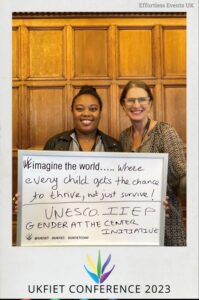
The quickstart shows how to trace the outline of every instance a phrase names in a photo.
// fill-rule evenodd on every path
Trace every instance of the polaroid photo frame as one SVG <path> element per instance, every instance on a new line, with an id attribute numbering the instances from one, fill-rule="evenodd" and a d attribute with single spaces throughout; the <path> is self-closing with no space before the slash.
<path id="1" fill-rule="evenodd" d="M 30 1 L 15 0 L 11 1 L 2 1 L 0 5 L 0 36 L 2 43 L 0 49 L 0 162 L 1 170 L 0 183 L 0 298 L 36 298 L 40 299 L 53 298 L 71 299 L 80 298 L 94 298 L 99 299 L 116 298 L 131 299 L 135 298 L 184 299 L 198 299 L 198 163 L 198 1 L 156 1 L 102 1 L 85 0 L 81 1 L 36 1 Z M 12 17 L 12 12 L 87 12 L 163 12 L 186 12 L 187 17 L 187 148 L 187 247 L 125 247 L 121 246 L 85 247 L 12 247 L 12 174 L 11 170 L 12 128 L 12 94 L 11 90 L 12 50 L 12 41 L 11 37 Z M 103 278 L 102 270 L 103 266 L 107 273 Z M 100 266 L 97 274 L 97 266 Z"/>

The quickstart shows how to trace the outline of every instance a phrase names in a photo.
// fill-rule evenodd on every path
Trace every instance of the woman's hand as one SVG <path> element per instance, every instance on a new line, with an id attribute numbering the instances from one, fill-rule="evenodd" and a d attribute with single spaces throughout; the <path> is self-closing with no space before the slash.
<path id="1" fill-rule="evenodd" d="M 165 209 L 165 213 L 166 217 L 170 217 L 170 212 L 171 208 L 169 202 L 169 198 L 167 195 L 166 197 L 163 201 L 163 204 Z"/>
<path id="2" fill-rule="evenodd" d="M 19 209 L 20 201 L 20 195 L 17 193 L 16 193 L 12 200 L 13 200 L 14 209 L 14 213 L 17 213 Z"/>

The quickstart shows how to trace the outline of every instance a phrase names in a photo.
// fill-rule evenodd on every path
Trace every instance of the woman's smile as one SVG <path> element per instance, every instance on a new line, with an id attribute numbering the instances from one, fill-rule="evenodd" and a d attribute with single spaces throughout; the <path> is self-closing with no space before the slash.
<path id="1" fill-rule="evenodd" d="M 84 118 L 79 120 L 81 121 L 83 125 L 88 126 L 92 124 L 93 120 L 89 118 L 90 119 Z"/>
<path id="2" fill-rule="evenodd" d="M 140 114 L 144 111 L 146 110 L 142 108 L 138 109 L 132 108 L 127 109 L 132 113 L 135 114 Z"/>

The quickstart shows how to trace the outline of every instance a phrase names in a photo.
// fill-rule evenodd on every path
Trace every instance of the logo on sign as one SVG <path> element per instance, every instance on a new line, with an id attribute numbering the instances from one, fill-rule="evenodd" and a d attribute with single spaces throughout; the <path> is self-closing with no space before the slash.
<path id="1" fill-rule="evenodd" d="M 32 234 L 28 234 L 30 233 L 26 234 L 26 238 L 27 240 L 31 240 L 32 238 Z"/>
<path id="2" fill-rule="evenodd" d="M 102 263 L 100 251 L 99 250 L 98 255 L 97 263 L 95 264 L 92 259 L 88 254 L 87 257 L 88 262 L 89 266 L 89 270 L 84 264 L 84 267 L 86 271 L 91 278 L 95 283 L 100 284 L 104 282 L 109 277 L 113 270 L 115 266 L 114 264 L 113 267 L 107 271 L 107 268 L 111 260 L 111 254 L 108 256 L 104 263 Z"/>

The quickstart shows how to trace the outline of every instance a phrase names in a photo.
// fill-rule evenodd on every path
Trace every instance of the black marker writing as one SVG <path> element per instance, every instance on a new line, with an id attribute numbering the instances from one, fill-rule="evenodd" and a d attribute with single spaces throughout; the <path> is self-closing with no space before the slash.
<path id="1" fill-rule="evenodd" d="M 85 196 L 80 194 L 79 192 L 64 192 L 62 193 L 57 190 L 58 191 L 52 191 L 50 195 L 50 198 L 54 200 L 57 199 L 76 199 L 76 198 L 80 200 L 84 201 Z"/>
<path id="2" fill-rule="evenodd" d="M 65 184 L 72 183 L 80 185 L 90 184 L 89 183 L 87 180 L 87 176 L 86 175 L 82 177 L 80 176 L 76 176 L 75 178 L 70 175 L 67 177 L 65 177 L 63 181 Z"/>
<path id="3" fill-rule="evenodd" d="M 105 177 L 99 178 L 94 178 L 93 183 L 97 186 L 95 187 L 99 187 L 101 185 L 106 184 L 104 185 L 108 184 L 112 184 L 111 178 L 108 178 L 106 175 Z"/>
<path id="4" fill-rule="evenodd" d="M 139 227 L 141 228 L 130 229 L 132 228 L 125 229 L 127 228 L 121 229 L 111 229 L 105 228 L 107 229 L 102 229 L 101 231 L 103 235 L 106 234 L 106 235 L 115 234 L 139 234 L 137 235 L 145 233 L 146 234 L 156 234 L 160 231 L 159 230 L 158 228 L 145 228 Z"/>
<path id="5" fill-rule="evenodd" d="M 139 225 L 135 219 L 130 219 L 132 220 L 120 220 L 116 221 L 110 220 L 106 220 L 104 221 L 104 225 L 108 227 L 117 226 L 132 225 L 137 225 L 135 226 Z"/>
<path id="6" fill-rule="evenodd" d="M 121 178 L 119 175 L 118 177 L 115 181 L 117 185 L 121 184 L 130 185 L 130 183 L 129 179 L 125 179 L 122 175 Z"/>
<path id="7" fill-rule="evenodd" d="M 43 177 L 39 176 L 35 178 L 26 178 L 25 181 L 26 184 L 34 184 L 39 185 L 41 183 L 48 183 L 52 184 L 52 189 L 55 190 L 58 188 L 58 178 L 56 177 Z"/>
<path id="8" fill-rule="evenodd" d="M 24 160 L 23 163 L 24 170 L 26 168 L 29 168 L 27 169 L 31 168 L 32 164 L 32 159 L 28 157 L 27 160 Z"/>
<path id="9" fill-rule="evenodd" d="M 51 208 L 46 208 L 45 211 L 45 215 L 46 219 L 50 220 L 50 219 L 54 218 L 56 219 L 66 217 L 80 216 L 93 217 L 99 214 L 97 209 L 92 209 L 88 207 L 84 208 L 78 208 L 78 207 L 73 209 L 69 208 L 63 208 L 63 207 L 56 209 L 52 206 Z"/>
<path id="10" fill-rule="evenodd" d="M 125 198 L 129 197 L 133 198 L 134 197 L 146 197 L 144 198 L 148 197 L 148 196 L 147 192 L 129 192 L 131 193 L 122 192 L 121 194 L 121 198 Z"/>
<path id="11" fill-rule="evenodd" d="M 33 197 L 31 201 L 30 202 L 30 203 L 34 201 L 35 200 L 42 199 L 44 196 L 45 195 L 41 193 L 41 194 L 35 192 L 33 195 Z"/>
<path id="12" fill-rule="evenodd" d="M 144 171 L 144 169 L 140 166 L 131 166 L 127 165 L 126 161 L 123 165 L 118 165 L 118 171 Z"/>
<path id="13" fill-rule="evenodd" d="M 104 200 L 106 198 L 110 198 L 111 199 L 115 197 L 116 193 L 116 191 L 114 191 L 110 193 L 106 193 L 102 192 L 100 200 Z"/>
<path id="14" fill-rule="evenodd" d="M 134 216 L 138 216 L 142 215 L 145 216 L 150 213 L 154 213 L 157 211 L 154 208 L 150 207 L 143 208 L 138 206 L 130 207 L 118 207 L 114 206 L 116 207 L 109 207 L 107 208 L 107 212 L 103 213 L 103 215 L 116 215 L 120 216 L 123 215 L 127 215 L 127 213 Z"/>

